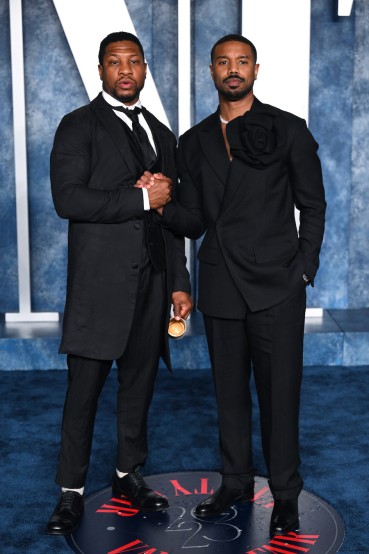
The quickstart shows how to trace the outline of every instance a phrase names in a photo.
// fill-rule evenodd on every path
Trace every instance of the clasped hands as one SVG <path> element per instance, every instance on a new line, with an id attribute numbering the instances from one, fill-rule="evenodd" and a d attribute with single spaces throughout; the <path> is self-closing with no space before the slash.
<path id="1" fill-rule="evenodd" d="M 162 214 L 164 206 L 171 200 L 172 184 L 172 180 L 161 173 L 152 173 L 146 170 L 141 177 L 137 181 L 134 186 L 137 188 L 143 188 L 147 189 L 150 203 L 150 208 L 156 210 L 161 216 Z"/>
<path id="2" fill-rule="evenodd" d="M 146 170 L 141 177 L 137 181 L 134 186 L 137 188 L 147 188 L 149 199 L 151 209 L 155 209 L 162 216 L 164 205 L 171 201 L 172 180 L 161 173 L 152 173 Z M 181 318 L 186 319 L 191 311 L 193 306 L 193 303 L 191 297 L 188 293 L 180 291 L 176 291 L 172 293 L 172 300 L 174 316 L 177 320 Z"/>

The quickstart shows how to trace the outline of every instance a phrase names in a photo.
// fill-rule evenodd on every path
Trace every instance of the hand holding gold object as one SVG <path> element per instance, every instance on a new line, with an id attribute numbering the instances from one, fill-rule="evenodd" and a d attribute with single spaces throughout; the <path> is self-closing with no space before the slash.
<path id="1" fill-rule="evenodd" d="M 169 322 L 168 330 L 168 334 L 173 338 L 177 339 L 182 337 L 184 334 L 186 330 L 186 322 L 183 318 L 179 319 L 171 318 Z"/>

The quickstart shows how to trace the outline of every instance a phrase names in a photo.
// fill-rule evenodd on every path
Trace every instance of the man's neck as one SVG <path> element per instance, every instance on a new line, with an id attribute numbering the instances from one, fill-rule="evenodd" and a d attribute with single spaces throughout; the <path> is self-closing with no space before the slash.
<path id="1" fill-rule="evenodd" d="M 247 96 L 239 100 L 235 101 L 230 101 L 220 97 L 219 98 L 220 117 L 225 121 L 228 122 L 237 117 L 244 115 L 244 113 L 250 110 L 255 97 L 251 91 Z"/>

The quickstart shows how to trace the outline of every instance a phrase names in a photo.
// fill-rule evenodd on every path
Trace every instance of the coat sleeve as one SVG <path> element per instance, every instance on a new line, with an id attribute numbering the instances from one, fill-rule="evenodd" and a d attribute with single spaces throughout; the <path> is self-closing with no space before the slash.
<path id="1" fill-rule="evenodd" d="M 200 193 L 190 174 L 185 158 L 183 146 L 183 142 L 180 138 L 178 152 L 178 182 L 175 188 L 173 201 L 165 206 L 163 213 L 163 222 L 176 233 L 195 240 L 201 237 L 206 229 L 205 219 L 203 213 Z"/>
<path id="2" fill-rule="evenodd" d="M 300 120 L 296 129 L 289 154 L 289 171 L 293 192 L 295 205 L 300 212 L 299 241 L 299 246 L 305 257 L 305 270 L 313 284 L 315 276 L 319 266 L 319 255 L 324 233 L 326 204 L 322 176 L 321 164 L 317 154 L 318 146 L 303 120 Z"/>
<path id="3" fill-rule="evenodd" d="M 191 294 L 191 290 L 189 273 L 186 266 L 185 245 L 184 237 L 176 235 L 175 238 L 175 256 L 174 273 L 174 277 L 172 289 L 172 292 L 182 291 Z"/>
<path id="4" fill-rule="evenodd" d="M 165 223 L 162 216 L 157 216 L 159 223 L 172 235 L 174 247 L 173 274 L 172 293 L 180 291 L 183 292 L 191 293 L 190 277 L 187 268 L 187 260 L 185 254 L 185 240 L 182 233 L 177 233 L 171 229 Z M 176 158 L 177 160 L 176 151 L 176 141 L 174 137 L 171 143 L 171 159 L 173 159 L 174 170 L 172 177 L 173 181 L 176 182 L 177 169 Z M 176 191 L 176 186 L 174 186 L 173 194 L 175 195 Z"/>
<path id="5" fill-rule="evenodd" d="M 142 192 L 141 190 L 133 187 L 133 182 L 119 183 L 116 189 L 110 190 L 95 189 L 89 187 L 93 162 L 93 155 L 92 124 L 88 116 L 78 117 L 74 112 L 64 117 L 56 132 L 50 159 L 50 174 L 52 195 L 56 211 L 60 217 L 76 221 L 96 223 L 120 223 L 135 217 L 143 217 L 144 210 Z"/>

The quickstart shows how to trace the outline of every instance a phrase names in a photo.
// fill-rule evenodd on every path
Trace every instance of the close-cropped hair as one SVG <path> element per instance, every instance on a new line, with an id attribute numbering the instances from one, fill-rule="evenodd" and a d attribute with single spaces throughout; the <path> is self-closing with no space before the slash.
<path id="1" fill-rule="evenodd" d="M 251 47 L 251 48 L 253 55 L 255 64 L 257 60 L 257 51 L 254 45 L 250 40 L 243 36 L 238 34 L 229 34 L 220 38 L 213 46 L 211 50 L 211 61 L 213 64 L 214 58 L 214 52 L 217 46 L 226 42 L 232 42 L 230 41 L 241 42 L 247 44 Z"/>
<path id="2" fill-rule="evenodd" d="M 109 44 L 114 42 L 129 41 L 136 43 L 138 46 L 142 55 L 143 60 L 145 60 L 144 52 L 143 47 L 138 37 L 128 32 L 120 31 L 122 32 L 114 32 L 109 34 L 101 41 L 98 56 L 99 64 L 102 65 L 105 52 L 106 48 Z"/>

